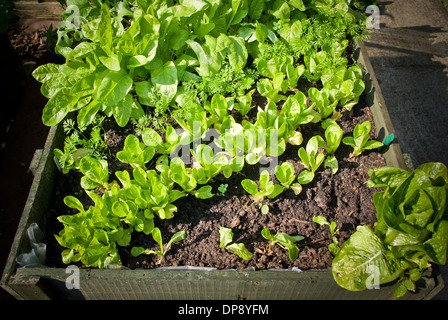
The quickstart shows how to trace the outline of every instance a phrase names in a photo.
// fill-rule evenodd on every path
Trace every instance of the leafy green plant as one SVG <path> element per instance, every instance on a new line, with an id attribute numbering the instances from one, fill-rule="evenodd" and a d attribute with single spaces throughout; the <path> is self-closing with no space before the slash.
<path id="1" fill-rule="evenodd" d="M 322 226 L 324 225 L 328 225 L 329 227 L 333 242 L 329 245 L 329 250 L 331 254 L 335 256 L 339 251 L 340 249 L 338 241 L 336 237 L 335 238 L 336 228 L 337 227 L 336 222 L 332 221 L 330 224 L 325 217 L 321 216 L 314 216 L 313 219 L 314 222 Z"/>
<path id="2" fill-rule="evenodd" d="M 237 96 L 237 100 L 238 102 L 233 104 L 233 109 L 238 111 L 244 116 L 253 108 L 252 101 L 252 96 L 255 90 L 254 88 L 247 93 L 243 95 L 239 95 Z"/>
<path id="3" fill-rule="evenodd" d="M 81 261 L 85 266 L 104 268 L 108 265 L 113 264 L 121 264 L 121 260 L 118 252 L 117 245 L 124 246 L 128 245 L 131 239 L 132 228 L 126 228 L 126 226 L 114 212 L 111 207 L 117 200 L 117 192 L 106 193 L 101 197 L 88 190 L 88 193 L 95 201 L 97 205 L 89 207 L 86 211 L 78 199 L 72 196 L 68 196 L 64 198 L 64 203 L 69 207 L 78 210 L 79 213 L 72 215 L 63 215 L 58 217 L 58 221 L 62 223 L 65 227 L 55 237 L 60 245 L 67 248 L 62 253 L 62 261 L 66 264 L 73 262 Z"/>
<path id="4" fill-rule="evenodd" d="M 81 179 L 81 186 L 86 190 L 92 189 L 100 187 L 105 188 L 109 188 L 109 174 L 107 161 L 102 159 L 96 159 L 88 156 L 84 156 L 80 161 L 79 166 L 80 171 L 85 175 Z"/>
<path id="5" fill-rule="evenodd" d="M 394 292 L 396 296 L 401 296 L 409 290 L 414 290 L 416 281 L 420 278 L 422 273 L 431 263 L 442 264 L 446 262 L 448 243 L 448 221 L 446 216 L 448 185 L 448 178 L 446 166 L 441 163 L 424 163 L 412 172 L 397 168 L 383 167 L 369 171 L 370 179 L 368 183 L 369 187 L 381 187 L 384 191 L 376 192 L 373 198 L 375 207 L 377 211 L 377 220 L 374 233 L 368 226 L 358 226 L 356 232 L 342 245 L 340 250 L 333 260 L 332 271 L 336 282 L 344 288 L 354 291 L 364 290 L 374 284 L 379 285 L 399 279 Z"/>
<path id="6" fill-rule="evenodd" d="M 369 134 L 371 129 L 371 125 L 369 121 L 366 121 L 361 124 L 357 124 L 353 132 L 353 137 L 345 137 L 342 141 L 343 143 L 352 147 L 354 156 L 358 156 L 366 150 L 374 149 L 383 146 L 383 143 L 373 140 L 369 140 L 370 136 Z"/>
<path id="7" fill-rule="evenodd" d="M 261 185 L 258 187 L 257 183 L 249 179 L 242 180 L 241 184 L 246 191 L 253 196 L 254 201 L 258 202 L 262 201 L 265 197 L 274 198 L 282 192 L 283 192 L 283 187 L 274 183 L 270 178 L 268 171 L 264 170 L 260 175 L 259 184 Z"/>
<path id="8" fill-rule="evenodd" d="M 308 170 L 303 170 L 298 176 L 298 182 L 301 184 L 306 184 L 311 182 L 314 178 L 315 172 L 323 162 L 325 158 L 325 155 L 321 153 L 318 154 L 318 136 L 313 136 L 308 142 L 306 148 L 301 147 L 298 152 L 300 158 L 302 162 Z"/>
<path id="9" fill-rule="evenodd" d="M 329 69 L 321 78 L 323 85 L 322 91 L 326 92 L 330 100 L 349 111 L 351 110 L 353 106 L 357 104 L 360 96 L 365 89 L 365 85 L 362 79 L 363 75 L 361 68 L 356 64 L 349 67 L 346 65 L 342 65 L 336 68 Z"/>
<path id="10" fill-rule="evenodd" d="M 196 197 L 201 199 L 205 199 L 209 198 L 213 196 L 212 192 L 211 194 L 212 187 L 208 185 L 203 186 L 198 189 L 196 189 L 198 182 L 196 178 L 198 177 L 191 169 L 187 169 L 181 158 L 175 158 L 171 160 L 169 167 L 169 178 L 176 183 L 185 191 L 192 194 Z"/>
<path id="11" fill-rule="evenodd" d="M 220 162 L 215 161 L 214 151 L 209 145 L 201 144 L 196 147 L 196 151 L 191 150 L 192 154 L 194 157 L 195 161 L 192 168 L 192 173 L 196 180 L 200 184 L 204 184 L 208 183 L 208 182 L 222 171 L 222 166 Z"/>
<path id="12" fill-rule="evenodd" d="M 320 116 L 314 110 L 312 106 L 308 107 L 307 104 L 307 100 L 306 95 L 299 91 L 294 95 L 289 96 L 283 105 L 280 114 L 285 120 L 288 126 L 287 132 L 294 132 L 301 125 L 303 125 L 320 120 Z M 296 145 L 300 145 L 302 141 L 296 142 L 290 140 L 289 143 Z"/>
<path id="13" fill-rule="evenodd" d="M 272 79 L 266 78 L 260 79 L 257 83 L 257 89 L 260 94 L 275 103 L 279 102 L 281 100 L 286 100 L 286 96 L 278 94 L 281 92 L 286 92 L 288 86 L 288 82 L 284 79 L 286 75 L 280 72 L 276 73 Z"/>
<path id="14" fill-rule="evenodd" d="M 121 161 L 125 163 L 129 163 L 132 167 L 137 168 L 135 167 L 145 168 L 145 164 L 153 158 L 155 154 L 155 148 L 151 146 L 147 146 L 139 141 L 138 137 L 131 134 L 126 137 L 123 150 L 118 152 L 116 156 Z"/>
<path id="15" fill-rule="evenodd" d="M 229 249 L 233 251 L 241 258 L 245 260 L 251 260 L 253 256 L 253 254 L 246 249 L 244 244 L 242 243 L 232 243 L 233 241 L 233 233 L 231 228 L 223 227 L 221 226 L 219 230 L 220 238 L 220 243 L 219 248 L 224 248 Z"/>
<path id="16" fill-rule="evenodd" d="M 295 170 L 293 164 L 289 162 L 285 162 L 281 164 L 283 165 L 276 166 L 275 171 L 275 175 L 277 179 L 285 190 L 290 188 L 294 191 L 296 195 L 300 194 L 302 190 L 302 186 L 298 183 L 293 183 L 296 177 L 295 172 Z"/>
<path id="17" fill-rule="evenodd" d="M 318 142 L 319 147 L 323 148 L 327 154 L 324 165 L 326 169 L 327 167 L 331 168 L 333 175 L 337 172 L 339 168 L 338 161 L 334 154 L 338 148 L 342 140 L 343 136 L 343 131 L 336 122 L 331 122 L 327 123 L 323 122 L 322 125 L 328 125 L 325 130 L 325 141 L 321 136 L 317 136 Z"/>
<path id="18" fill-rule="evenodd" d="M 270 240 L 268 247 L 269 248 L 277 243 L 288 250 L 290 260 L 294 262 L 297 258 L 299 253 L 299 249 L 295 243 L 304 239 L 304 237 L 299 235 L 295 236 L 291 236 L 285 233 L 280 232 L 274 235 L 272 235 L 269 229 L 265 228 L 260 232 L 265 239 Z"/>
<path id="19" fill-rule="evenodd" d="M 171 238 L 168 243 L 164 246 L 162 236 L 159 228 L 153 228 L 152 235 L 153 239 L 159 244 L 160 250 L 153 251 L 155 250 L 144 249 L 143 247 L 135 246 L 131 249 L 131 255 L 136 257 L 142 254 L 150 255 L 151 254 L 155 254 L 160 257 L 159 262 L 164 258 L 168 251 L 171 247 L 173 243 L 183 241 L 186 237 L 186 231 L 182 230 L 175 233 Z"/>
<path id="20" fill-rule="evenodd" d="M 54 150 L 54 157 L 59 168 L 63 173 L 67 173 L 71 170 L 75 169 L 79 169 L 79 162 L 81 158 L 88 155 L 97 159 L 103 159 L 108 148 L 106 140 L 106 136 L 101 124 L 105 117 L 96 116 L 94 120 L 89 135 L 87 132 L 87 128 L 81 127 L 77 127 L 75 123 L 72 119 L 66 119 L 63 124 L 63 129 L 67 136 L 64 142 L 64 146 L 63 150 L 56 148 Z"/>
<path id="21" fill-rule="evenodd" d="M 317 111 L 321 118 L 321 119 L 325 119 L 330 116 L 334 113 L 337 105 L 337 101 L 332 103 L 331 102 L 328 95 L 326 91 L 324 90 L 319 91 L 317 88 L 313 87 L 308 90 L 308 95 L 310 99 L 313 103 L 313 107 L 315 107 Z"/>
<path id="22" fill-rule="evenodd" d="M 222 196 L 224 196 L 227 190 L 228 186 L 228 184 L 221 184 L 218 188 L 219 193 L 218 194 Z"/>
<path id="23" fill-rule="evenodd" d="M 190 141 L 190 137 L 188 133 L 184 131 L 179 134 L 176 131 L 171 125 L 167 125 L 165 131 L 165 142 L 161 137 L 155 130 L 151 128 L 144 128 L 141 134 L 143 142 L 146 146 L 151 147 L 161 154 L 171 155 L 176 153 L 178 147 L 185 145 L 189 145 Z"/>

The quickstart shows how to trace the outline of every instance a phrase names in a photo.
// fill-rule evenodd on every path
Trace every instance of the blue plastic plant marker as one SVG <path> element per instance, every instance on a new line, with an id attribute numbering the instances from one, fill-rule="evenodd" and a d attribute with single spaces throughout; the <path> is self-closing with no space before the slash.
<path id="1" fill-rule="evenodd" d="M 383 146 L 379 147 L 378 150 L 380 151 L 391 144 L 395 139 L 395 137 L 393 133 L 389 135 L 384 139 L 383 144 Z"/>

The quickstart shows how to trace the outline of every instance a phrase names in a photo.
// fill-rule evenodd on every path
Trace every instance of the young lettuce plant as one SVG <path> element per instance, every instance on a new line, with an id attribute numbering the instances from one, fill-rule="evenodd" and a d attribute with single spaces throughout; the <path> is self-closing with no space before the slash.
<path id="1" fill-rule="evenodd" d="M 329 125 L 325 128 L 325 140 L 321 137 L 317 135 L 318 143 L 319 147 L 323 148 L 327 155 L 326 159 L 324 164 L 325 168 L 331 168 L 333 175 L 337 172 L 339 168 L 338 166 L 338 162 L 334 154 L 338 148 L 342 140 L 343 135 L 343 131 L 336 122 L 331 121 Z M 323 127 L 329 123 L 323 122 L 322 125 Z"/>
<path id="2" fill-rule="evenodd" d="M 213 196 L 212 192 L 211 194 L 212 187 L 208 185 L 202 187 L 196 190 L 198 182 L 194 174 L 191 170 L 186 168 L 184 162 L 179 158 L 175 158 L 170 161 L 168 177 L 175 182 L 185 191 L 192 194 L 196 197 L 201 199 L 205 199 L 209 198 Z"/>
<path id="3" fill-rule="evenodd" d="M 198 184 L 205 184 L 209 182 L 213 178 L 220 173 L 222 169 L 222 165 L 215 161 L 214 151 L 209 145 L 201 144 L 196 147 L 196 151 L 192 150 L 191 151 L 194 157 L 195 161 L 192 168 L 192 173 L 196 180 Z"/>
<path id="4" fill-rule="evenodd" d="M 321 216 L 314 216 L 313 219 L 314 222 L 322 226 L 327 224 L 330 228 L 330 232 L 332 237 L 333 243 L 329 244 L 329 249 L 330 253 L 334 256 L 338 253 L 340 249 L 338 241 L 336 237 L 335 238 L 336 226 L 337 228 L 336 222 L 332 221 L 330 224 L 325 217 Z"/>
<path id="5" fill-rule="evenodd" d="M 257 183 L 249 179 L 245 179 L 240 183 L 243 187 L 248 193 L 252 195 L 254 202 L 261 202 L 267 197 L 271 199 L 276 197 L 284 190 L 282 186 L 276 184 L 272 181 L 270 181 L 270 177 L 268 171 L 264 170 L 260 175 L 259 183 L 260 183 L 259 189 Z"/>
<path id="6" fill-rule="evenodd" d="M 307 184 L 311 182 L 314 178 L 315 172 L 323 162 L 325 158 L 325 155 L 321 153 L 317 155 L 318 149 L 318 136 L 313 136 L 308 142 L 306 148 L 301 147 L 298 152 L 300 158 L 302 162 L 308 170 L 303 170 L 298 176 L 298 182 L 301 184 Z"/>
<path id="7" fill-rule="evenodd" d="M 338 101 L 331 103 L 329 98 L 327 92 L 324 90 L 319 91 L 317 88 L 313 87 L 308 90 L 308 95 L 310 99 L 313 103 L 313 107 L 315 107 L 319 115 L 320 115 L 321 119 L 325 119 L 330 116 L 335 112 L 335 107 L 336 109 Z"/>
<path id="8" fill-rule="evenodd" d="M 237 98 L 238 103 L 234 103 L 233 108 L 241 113 L 241 115 L 246 116 L 249 111 L 253 108 L 252 103 L 252 96 L 255 90 L 255 89 L 250 90 L 250 91 L 243 95 L 239 95 Z"/>
<path id="9" fill-rule="evenodd" d="M 187 132 L 183 131 L 182 133 L 178 134 L 174 128 L 170 125 L 167 125 L 165 133 L 165 143 L 159 134 L 155 130 L 151 128 L 145 128 L 142 132 L 142 139 L 145 145 L 149 147 L 155 148 L 156 151 L 162 154 L 166 154 L 170 155 L 176 151 L 178 146 L 185 145 L 189 145 L 190 141 L 190 137 Z"/>
<path id="10" fill-rule="evenodd" d="M 332 271 L 336 282 L 342 287 L 352 291 L 360 291 L 372 286 L 372 279 L 377 286 L 399 279 L 393 293 L 397 296 L 402 296 L 409 290 L 415 290 L 415 281 L 420 279 L 422 272 L 434 263 L 444 265 L 446 261 L 448 242 L 448 220 L 446 214 L 448 199 L 448 176 L 446 166 L 441 163 L 424 163 L 412 172 L 397 168 L 382 167 L 369 171 L 370 179 L 368 183 L 368 187 L 381 187 L 384 191 L 376 192 L 373 197 L 374 204 L 377 211 L 377 219 L 374 232 L 367 226 L 358 226 L 356 232 L 341 246 L 340 250 L 333 260 Z"/>
<path id="11" fill-rule="evenodd" d="M 160 257 L 159 264 L 163 258 L 164 258 L 168 251 L 171 247 L 173 243 L 183 241 L 186 237 L 186 231 L 182 230 L 175 233 L 171 238 L 168 243 L 164 246 L 160 229 L 155 227 L 152 232 L 152 236 L 159 246 L 160 250 L 153 251 L 155 250 L 144 249 L 143 247 L 135 246 L 131 249 L 131 255 L 135 257 L 140 256 L 138 255 L 145 254 L 149 255 L 151 254 L 155 254 Z"/>
<path id="12" fill-rule="evenodd" d="M 141 143 L 137 137 L 131 134 L 126 137 L 123 150 L 118 152 L 116 156 L 121 162 L 128 163 L 134 168 L 138 167 L 145 168 L 145 164 L 150 161 L 154 157 L 155 153 L 155 148 L 151 146 L 147 147 L 144 143 Z"/>
<path id="13" fill-rule="evenodd" d="M 355 157 L 359 155 L 366 150 L 375 149 L 383 146 L 383 143 L 373 140 L 369 140 L 370 136 L 369 134 L 371 129 L 371 123 L 368 121 L 366 121 L 361 124 L 357 124 L 353 132 L 353 137 L 347 137 L 343 138 L 342 142 L 347 145 L 351 146 L 353 149 L 353 154 Z"/>
<path id="14" fill-rule="evenodd" d="M 79 167 L 84 176 L 81 179 L 81 185 L 83 189 L 88 190 L 98 188 L 102 188 L 109 189 L 115 182 L 109 183 L 109 175 L 108 164 L 106 160 L 100 159 L 96 159 L 89 156 L 85 156 L 80 160 Z"/>
<path id="15" fill-rule="evenodd" d="M 277 179 L 285 190 L 291 188 L 294 192 L 296 195 L 300 194 L 302 190 L 302 186 L 298 183 L 293 183 L 296 177 L 295 172 L 294 166 L 290 163 L 289 162 L 285 162 L 281 164 L 283 165 L 276 166 L 275 171 L 275 175 Z"/>
<path id="16" fill-rule="evenodd" d="M 73 262 L 81 261 L 84 265 L 92 267 L 105 268 L 110 264 L 121 264 L 117 246 L 127 246 L 130 242 L 132 233 L 134 229 L 131 225 L 130 228 L 125 221 L 128 213 L 133 214 L 129 211 L 118 210 L 116 209 L 123 201 L 119 199 L 119 189 L 117 185 L 112 185 L 111 189 L 104 192 L 103 196 L 98 195 L 93 191 L 86 190 L 86 192 L 95 204 L 86 210 L 78 199 L 72 196 L 68 196 L 64 198 L 64 203 L 70 208 L 78 210 L 78 213 L 71 215 L 63 215 L 58 217 L 58 221 L 62 223 L 65 227 L 55 237 L 59 244 L 67 249 L 62 252 L 62 259 L 65 264 Z"/>
<path id="17" fill-rule="evenodd" d="M 245 260 L 251 260 L 253 256 L 253 254 L 246 249 L 244 244 L 242 243 L 232 243 L 233 239 L 233 233 L 231 228 L 223 227 L 221 226 L 219 230 L 220 238 L 220 243 L 219 248 L 224 248 L 229 249 L 233 251 L 241 258 Z"/>
<path id="18" fill-rule="evenodd" d="M 288 83 L 285 79 L 285 74 L 280 72 L 275 74 L 272 80 L 267 78 L 260 79 L 257 83 L 257 89 L 260 94 L 265 97 L 271 101 L 275 103 L 279 102 L 281 100 L 286 100 L 286 96 L 278 94 L 281 92 L 286 92 L 288 88 Z"/>
<path id="19" fill-rule="evenodd" d="M 270 242 L 267 248 L 268 250 L 272 246 L 277 243 L 288 250 L 290 261 L 294 261 L 298 258 L 299 250 L 295 243 L 304 239 L 304 237 L 299 235 L 295 236 L 291 236 L 285 233 L 280 232 L 274 235 L 272 235 L 269 229 L 265 228 L 261 231 L 262 236 L 266 239 L 271 241 Z"/>

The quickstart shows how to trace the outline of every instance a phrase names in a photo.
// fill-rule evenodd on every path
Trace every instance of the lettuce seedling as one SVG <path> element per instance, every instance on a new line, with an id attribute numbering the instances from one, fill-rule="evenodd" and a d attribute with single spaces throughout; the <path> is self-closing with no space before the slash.
<path id="1" fill-rule="evenodd" d="M 321 118 L 322 119 L 324 119 L 328 117 L 334 113 L 336 107 L 338 102 L 337 101 L 332 103 L 331 103 L 327 92 L 324 90 L 319 91 L 317 88 L 313 87 L 308 90 L 308 95 L 310 99 L 313 103 L 313 107 L 315 107 Z"/>
<path id="2" fill-rule="evenodd" d="M 225 118 L 229 116 L 228 113 L 229 106 L 227 100 L 223 95 L 219 94 L 214 94 L 209 104 L 207 101 L 204 105 L 204 109 L 210 113 L 212 118 L 208 120 L 211 122 L 220 124 L 224 122 Z"/>
<path id="3" fill-rule="evenodd" d="M 302 162 L 308 170 L 303 170 L 298 176 L 298 182 L 301 184 L 306 184 L 311 182 L 314 178 L 315 172 L 323 162 L 325 158 L 325 155 L 321 153 L 317 155 L 318 149 L 318 136 L 313 136 L 308 142 L 306 148 L 301 147 L 298 152 L 300 158 Z"/>
<path id="4" fill-rule="evenodd" d="M 332 237 L 333 243 L 329 244 L 329 249 L 330 253 L 334 256 L 338 253 L 340 249 L 338 241 L 336 237 L 335 238 L 336 226 L 336 222 L 332 221 L 330 224 L 325 217 L 321 216 L 314 216 L 313 219 L 314 222 L 322 226 L 323 225 L 328 225 L 330 228 L 330 232 Z"/>
<path id="5" fill-rule="evenodd" d="M 220 243 L 219 248 L 223 248 L 230 249 L 235 252 L 238 256 L 245 260 L 251 260 L 253 256 L 253 254 L 246 249 L 244 244 L 242 243 L 232 243 L 233 239 L 233 233 L 231 228 L 223 227 L 221 226 L 219 230 L 220 238 Z"/>
<path id="6" fill-rule="evenodd" d="M 278 195 L 284 190 L 282 186 L 276 184 L 272 181 L 270 181 L 270 177 L 268 171 L 264 170 L 260 175 L 259 183 L 260 183 L 259 189 L 257 183 L 249 179 L 245 179 L 240 183 L 243 187 L 248 193 L 252 195 L 254 201 L 258 202 L 262 201 L 265 197 L 274 198 Z"/>
<path id="7" fill-rule="evenodd" d="M 304 239 L 304 237 L 299 235 L 295 236 L 291 236 L 285 233 L 279 233 L 272 235 L 269 229 L 265 228 L 261 231 L 262 236 L 266 239 L 271 241 L 270 242 L 267 248 L 269 248 L 277 243 L 288 250 L 290 261 L 294 261 L 298 258 L 299 250 L 295 243 Z"/>
<path id="8" fill-rule="evenodd" d="M 253 108 L 252 103 L 252 96 L 255 90 L 254 88 L 247 93 L 243 95 L 239 95 L 237 98 L 238 103 L 234 103 L 233 108 L 234 109 L 238 111 L 244 116 Z"/>
<path id="9" fill-rule="evenodd" d="M 286 100 L 286 96 L 280 95 L 279 92 L 286 92 L 288 88 L 288 83 L 285 79 L 285 74 L 280 72 L 275 74 L 272 80 L 267 78 L 260 79 L 257 83 L 257 89 L 260 94 L 265 97 L 271 101 L 275 103 L 279 102 L 281 100 Z"/>
<path id="10" fill-rule="evenodd" d="M 159 262 L 164 258 L 168 251 L 171 247 L 173 243 L 181 241 L 186 238 L 186 231 L 183 230 L 176 232 L 165 246 L 163 245 L 162 236 L 159 228 L 155 227 L 152 232 L 152 236 L 154 240 L 159 244 L 160 250 L 153 251 L 155 250 L 144 249 L 143 247 L 135 246 L 131 249 L 131 255 L 136 257 L 142 254 L 148 254 L 146 255 L 154 254 L 158 255 L 160 258 Z"/>
<path id="11" fill-rule="evenodd" d="M 196 198 L 205 199 L 212 197 L 214 193 L 211 193 L 212 187 L 208 185 L 202 187 L 196 190 L 198 182 L 195 176 L 195 173 L 190 169 L 185 168 L 184 162 L 179 158 L 175 158 L 170 161 L 169 171 L 168 175 L 171 180 L 175 182 L 185 191 L 195 196 Z M 202 178 L 202 176 L 198 176 L 198 178 Z"/>
<path id="12" fill-rule="evenodd" d="M 275 171 L 275 175 L 278 181 L 280 182 L 284 189 L 288 189 L 291 188 L 295 193 L 297 196 L 302 190 L 301 184 L 297 183 L 292 184 L 296 177 L 295 172 L 294 166 L 290 163 L 289 162 L 285 162 L 281 164 L 283 165 L 276 166 Z"/>
<path id="13" fill-rule="evenodd" d="M 105 188 L 109 187 L 108 179 L 109 181 L 109 175 L 108 164 L 106 160 L 98 159 L 93 158 L 89 156 L 85 156 L 79 161 L 79 166 L 80 171 L 85 175 L 81 178 L 81 185 L 83 189 L 87 190 L 96 188 L 100 187 Z"/>
<path id="14" fill-rule="evenodd" d="M 276 157 L 282 155 L 286 149 L 286 143 L 285 136 L 288 126 L 284 114 L 280 115 L 274 102 L 270 101 L 269 102 L 263 111 L 260 107 L 257 114 L 257 120 L 252 128 L 255 132 L 258 139 L 260 138 L 260 134 L 264 134 L 264 140 L 260 140 L 266 144 L 266 155 Z M 245 130 L 252 127 L 246 123 Z"/>
<path id="15" fill-rule="evenodd" d="M 130 164 L 134 168 L 138 167 L 145 168 L 145 164 L 153 158 L 155 154 L 155 148 L 151 146 L 147 147 L 144 143 L 140 143 L 139 139 L 135 135 L 129 134 L 125 140 L 124 147 L 122 151 L 117 152 L 117 158 L 122 162 Z"/>
<path id="16" fill-rule="evenodd" d="M 188 133 L 190 138 L 189 143 L 205 137 L 206 132 L 208 129 L 210 124 L 207 117 L 207 113 L 204 108 L 199 105 L 195 104 L 191 104 L 184 107 L 184 119 L 176 115 L 174 118 L 184 131 Z M 183 139 L 183 141 L 187 141 Z"/>
<path id="17" fill-rule="evenodd" d="M 118 252 L 117 245 L 124 246 L 128 245 L 131 239 L 132 227 L 126 229 L 126 225 L 116 213 L 113 208 L 118 199 L 117 194 L 116 186 L 109 191 L 104 193 L 102 197 L 91 191 L 86 192 L 95 201 L 95 206 L 90 206 L 86 211 L 78 199 L 72 196 L 68 196 L 64 198 L 64 203 L 70 208 L 78 210 L 78 213 L 71 215 L 60 215 L 57 220 L 65 226 L 55 237 L 59 244 L 67 249 L 62 252 L 62 261 L 66 264 L 80 261 L 85 265 L 91 267 L 105 268 L 110 264 L 121 264 L 120 256 Z"/>
<path id="18" fill-rule="evenodd" d="M 215 161 L 214 153 L 213 149 L 209 146 L 204 144 L 201 144 L 196 147 L 196 150 L 191 149 L 191 153 L 193 154 L 195 161 L 192 168 L 192 173 L 196 180 L 198 184 L 205 184 L 211 179 L 217 175 L 221 172 L 222 168 L 221 164 Z"/>
<path id="19" fill-rule="evenodd" d="M 289 96 L 283 105 L 280 114 L 285 120 L 288 126 L 287 132 L 294 131 L 301 125 L 306 124 L 312 122 L 315 118 L 320 119 L 320 116 L 313 109 L 313 107 L 307 107 L 307 98 L 303 93 L 299 91 L 293 96 Z M 298 145 L 297 143 L 294 145 Z"/>
<path id="20" fill-rule="evenodd" d="M 145 145 L 149 147 L 155 148 L 155 150 L 162 154 L 170 154 L 176 150 L 177 146 L 181 145 L 185 145 L 189 144 L 189 140 L 190 138 L 187 132 L 182 132 L 181 134 L 177 134 L 175 129 L 171 125 L 167 125 L 165 133 L 165 143 L 159 134 L 155 130 L 151 128 L 145 128 L 142 132 L 142 139 Z"/>
<path id="21" fill-rule="evenodd" d="M 353 132 L 353 137 L 347 137 L 343 138 L 342 142 L 347 145 L 351 146 L 353 149 L 353 153 L 355 157 L 359 155 L 366 150 L 378 148 L 383 146 L 383 143 L 373 140 L 369 140 L 370 136 L 369 134 L 371 129 L 371 123 L 368 121 L 366 121 L 361 124 L 357 124 Z"/>
<path id="22" fill-rule="evenodd" d="M 339 126 L 339 125 L 334 122 L 326 127 L 325 134 L 325 140 L 321 137 L 317 135 L 318 143 L 319 147 L 323 148 L 327 154 L 324 165 L 326 169 L 327 167 L 331 168 L 333 175 L 338 171 L 338 162 L 334 154 L 338 148 L 342 140 L 343 134 L 343 130 Z M 322 125 L 324 126 L 324 122 Z"/>

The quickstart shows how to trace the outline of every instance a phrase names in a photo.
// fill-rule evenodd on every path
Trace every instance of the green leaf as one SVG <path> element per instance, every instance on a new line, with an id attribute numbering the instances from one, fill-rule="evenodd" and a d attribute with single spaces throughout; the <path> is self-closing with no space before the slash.
<path id="1" fill-rule="evenodd" d="M 223 55 L 228 57 L 230 65 L 234 71 L 238 71 L 242 70 L 246 64 L 248 56 L 248 53 L 246 47 L 242 38 L 233 36 L 228 36 L 222 33 L 218 38 L 216 46 L 217 46 L 217 51 L 221 52 Z"/>
<path id="2" fill-rule="evenodd" d="M 269 213 L 269 206 L 265 204 L 265 206 L 264 204 L 261 208 L 262 215 L 263 214 L 265 215 Z"/>
<path id="3" fill-rule="evenodd" d="M 141 144 L 138 138 L 131 134 L 126 137 L 124 145 L 124 150 L 117 152 L 117 158 L 122 162 L 131 164 L 134 167 L 140 167 L 144 168 L 146 163 L 152 159 L 155 154 L 155 149 L 152 147 L 144 147 L 144 144 Z"/>
<path id="4" fill-rule="evenodd" d="M 241 258 L 245 260 L 250 260 L 253 258 L 253 254 L 246 249 L 244 244 L 242 243 L 233 243 L 231 244 L 226 246 L 227 249 L 231 249 L 232 250 Z"/>
<path id="5" fill-rule="evenodd" d="M 70 89 L 64 88 L 56 92 L 55 96 L 52 96 L 45 106 L 43 111 L 42 118 L 43 123 L 47 126 L 53 126 L 57 124 L 63 120 L 67 115 L 71 111 L 72 111 L 77 102 L 79 98 L 71 95 Z"/>
<path id="6" fill-rule="evenodd" d="M 337 158 L 334 156 L 327 156 L 327 157 L 324 164 L 325 166 L 325 168 L 330 168 L 332 172 L 333 175 L 336 174 L 339 168 L 339 166 Z"/>
<path id="7" fill-rule="evenodd" d="M 163 145 L 163 141 L 161 137 L 154 129 L 150 128 L 145 128 L 142 133 L 142 139 L 146 146 L 152 147 L 156 149 L 162 145 Z"/>
<path id="8" fill-rule="evenodd" d="M 274 234 L 273 236 L 268 228 L 263 228 L 261 232 L 262 235 L 265 239 L 274 241 L 275 239 Z"/>
<path id="9" fill-rule="evenodd" d="M 116 71 L 120 71 L 121 67 L 120 66 L 120 62 L 118 56 L 114 54 L 115 55 L 107 56 L 100 56 L 99 59 L 104 66 L 106 66 L 109 70 Z"/>
<path id="10" fill-rule="evenodd" d="M 275 171 L 275 176 L 284 187 L 289 188 L 289 187 L 294 180 L 295 178 L 295 171 L 294 167 L 291 163 L 287 162 L 283 162 L 281 166 L 276 166 Z"/>
<path id="11" fill-rule="evenodd" d="M 151 81 L 154 86 L 158 89 L 162 96 L 167 97 L 167 100 L 170 101 L 173 99 L 176 94 L 178 85 L 177 70 L 174 62 L 170 61 L 159 68 L 152 72 L 151 77 Z"/>
<path id="12" fill-rule="evenodd" d="M 232 242 L 233 237 L 233 233 L 231 228 L 223 227 L 221 226 L 219 230 L 220 238 L 220 243 L 219 247 L 222 248 L 226 247 L 226 246 Z"/>
<path id="13" fill-rule="evenodd" d="M 249 194 L 254 195 L 257 193 L 258 193 L 258 188 L 257 184 L 253 181 L 249 179 L 244 179 L 241 183 L 241 184 L 243 187 Z"/>
<path id="14" fill-rule="evenodd" d="M 330 224 L 325 217 L 321 216 L 313 216 L 312 221 L 320 225 L 326 225 L 330 226 Z"/>
<path id="15" fill-rule="evenodd" d="M 66 196 L 63 201 L 69 208 L 73 208 L 79 210 L 80 212 L 84 212 L 84 209 L 82 203 L 76 198 L 72 196 Z"/>
<path id="16" fill-rule="evenodd" d="M 142 254 L 148 254 L 146 255 L 152 254 L 156 254 L 156 252 L 152 250 L 145 249 L 142 247 L 141 247 L 135 246 L 137 247 L 132 247 L 131 251 L 131 255 L 135 257 L 136 257 Z"/>
<path id="17" fill-rule="evenodd" d="M 211 192 L 212 188 L 211 186 L 207 185 L 208 186 L 204 186 L 199 189 L 192 192 L 192 193 L 196 198 L 203 199 L 207 199 L 213 197 L 214 194 Z"/>
<path id="18" fill-rule="evenodd" d="M 112 111 L 117 124 L 121 127 L 126 126 L 130 118 L 135 114 L 140 114 L 144 112 L 139 103 L 128 93 L 123 99 L 119 101 L 116 105 L 112 106 Z"/>
<path id="19" fill-rule="evenodd" d="M 297 196 L 298 195 L 302 192 L 302 188 L 303 189 L 301 184 L 299 183 L 293 183 L 291 186 L 291 188 Z"/>
<path id="20" fill-rule="evenodd" d="M 389 258 L 390 254 L 384 245 L 368 226 L 358 226 L 356 231 L 342 246 L 339 252 L 333 260 L 332 267 L 332 271 L 335 281 L 342 287 L 351 291 L 358 291 L 366 289 L 375 285 L 379 285 L 393 281 L 401 275 L 407 266 L 406 264 L 402 264 L 400 260 Z"/>
<path id="21" fill-rule="evenodd" d="M 108 106 L 112 107 L 120 102 L 128 94 L 132 87 L 133 81 L 131 77 L 127 73 L 123 71 L 115 71 L 107 70 L 102 77 L 95 81 L 95 87 L 96 97 L 98 101 Z"/>
<path id="22" fill-rule="evenodd" d="M 108 182 L 109 177 L 108 166 L 108 161 L 95 159 L 87 156 L 88 157 L 83 157 L 80 161 L 80 171 L 88 178 L 94 182 L 102 185 Z"/>
<path id="23" fill-rule="evenodd" d="M 313 181 L 315 175 L 314 172 L 308 170 L 304 170 L 300 172 L 297 178 L 298 183 L 303 184 L 307 184 Z"/>

